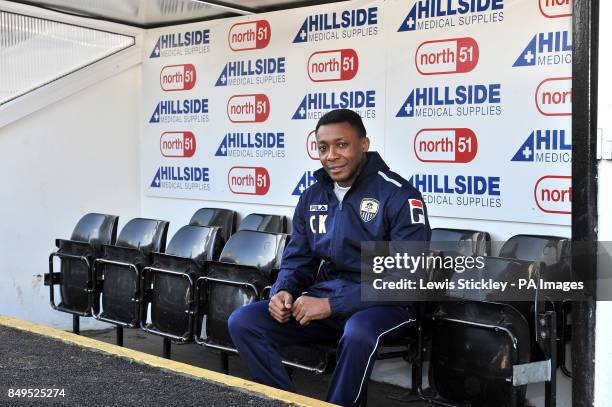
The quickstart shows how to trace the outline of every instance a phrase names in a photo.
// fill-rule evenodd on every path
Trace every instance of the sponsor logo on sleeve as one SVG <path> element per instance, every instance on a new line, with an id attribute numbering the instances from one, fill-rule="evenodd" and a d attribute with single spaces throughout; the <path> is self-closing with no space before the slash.
<path id="1" fill-rule="evenodd" d="M 422 201 L 417 199 L 409 199 L 409 204 L 411 216 L 411 224 L 425 224 L 425 220 L 424 205 Z"/>

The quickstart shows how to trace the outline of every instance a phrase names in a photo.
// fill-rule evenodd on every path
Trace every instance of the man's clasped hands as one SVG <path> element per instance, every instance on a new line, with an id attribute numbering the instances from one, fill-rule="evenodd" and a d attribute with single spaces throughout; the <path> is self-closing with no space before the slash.
<path id="1" fill-rule="evenodd" d="M 331 314 L 331 308 L 328 298 L 319 298 L 303 295 L 299 297 L 294 301 L 293 295 L 286 291 L 280 291 L 271 298 L 268 306 L 271 316 L 280 323 L 287 323 L 292 315 L 303 327 L 307 325 L 314 320 L 320 320 L 328 318 Z"/>

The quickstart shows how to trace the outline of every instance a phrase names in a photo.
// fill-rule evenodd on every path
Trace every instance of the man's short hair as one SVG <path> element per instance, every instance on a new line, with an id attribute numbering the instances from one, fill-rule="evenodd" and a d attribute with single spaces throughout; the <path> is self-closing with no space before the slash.
<path id="1" fill-rule="evenodd" d="M 318 122 L 316 126 L 315 134 L 317 133 L 320 126 L 329 124 L 342 123 L 346 122 L 355 130 L 360 138 L 366 137 L 367 133 L 365 127 L 361 118 L 359 114 L 349 109 L 337 109 L 328 112 L 321 117 Z"/>

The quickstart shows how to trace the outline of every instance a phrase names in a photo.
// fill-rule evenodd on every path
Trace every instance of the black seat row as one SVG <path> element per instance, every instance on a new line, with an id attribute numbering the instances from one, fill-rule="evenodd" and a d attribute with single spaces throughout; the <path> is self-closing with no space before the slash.
<path id="1" fill-rule="evenodd" d="M 381 347 L 378 352 L 378 360 L 400 355 L 413 362 L 413 388 L 417 397 L 432 402 L 451 405 L 455 402 L 477 406 L 505 405 L 512 406 L 524 404 L 526 383 L 547 380 L 547 399 L 554 399 L 555 373 L 551 370 L 557 366 L 555 351 L 556 344 L 555 321 L 546 305 L 535 293 L 529 301 L 500 301 L 492 298 L 491 292 L 479 291 L 476 298 L 471 291 L 446 292 L 447 299 L 456 299 L 422 307 L 421 322 L 413 339 L 407 338 L 405 349 L 397 352 L 397 344 L 390 344 L 393 348 Z M 565 280 L 569 277 L 569 239 L 552 236 L 518 235 L 511 238 L 502 246 L 498 257 L 491 257 L 491 240 L 488 233 L 474 230 L 434 229 L 430 246 L 433 251 L 456 255 L 485 256 L 485 267 L 480 277 L 497 281 L 537 278 Z M 307 352 L 305 347 L 295 347 L 282 353 L 288 365 L 317 373 L 324 373 L 331 369 L 333 347 L 317 344 Z M 421 387 L 422 367 L 425 357 L 421 351 L 425 341 L 429 342 L 427 359 L 431 361 L 429 375 L 432 388 L 439 397 L 426 396 Z M 547 374 L 533 375 L 528 380 L 524 378 L 547 363 L 552 365 Z M 456 282 L 461 273 L 439 274 Z M 560 310 L 558 303 L 551 310 Z M 560 343 L 564 349 L 565 338 Z"/>
<path id="2" fill-rule="evenodd" d="M 421 304 L 417 307 L 420 321 L 412 338 L 406 338 L 403 350 L 398 351 L 398 344 L 384 344 L 377 352 L 378 359 L 401 356 L 412 363 L 412 392 L 408 399 L 419 399 L 442 405 L 503 406 L 520 406 L 525 405 L 526 384 L 546 381 L 547 405 L 554 405 L 557 345 L 562 351 L 560 365 L 564 370 L 563 358 L 566 338 L 562 337 L 558 344 L 555 332 L 561 321 L 557 321 L 556 312 L 564 309 L 563 304 L 546 302 L 543 293 L 535 292 L 529 300 L 518 301 L 510 295 L 502 302 L 497 292 L 454 290 L 445 293 L 445 301 Z M 515 235 L 502 245 L 498 257 L 492 257 L 490 234 L 480 231 L 437 228 L 432 230 L 430 249 L 440 254 L 459 256 L 483 256 L 485 266 L 480 274 L 479 278 L 501 281 L 536 278 L 572 281 L 569 269 L 569 240 L 563 237 L 531 235 Z M 316 373 L 324 373 L 332 369 L 328 362 L 333 361 L 333 347 L 317 344 L 307 352 L 305 347 L 296 347 L 282 353 L 288 365 Z M 456 284 L 463 274 L 452 271 L 429 270 L 430 278 L 448 278 Z M 429 376 L 432 393 L 422 390 L 423 363 L 430 360 Z"/>
<path id="3" fill-rule="evenodd" d="M 179 269 L 181 274 L 180 280 L 187 281 L 206 273 L 205 262 L 222 258 L 231 260 L 231 253 L 224 256 L 221 250 L 224 246 L 226 239 L 230 240 L 236 228 L 236 212 L 225 209 L 202 208 L 196 212 L 188 225 L 179 229 L 166 248 L 168 222 L 159 220 L 139 218 L 130 220 L 116 237 L 118 219 L 115 215 L 87 214 L 77 224 L 70 240 L 56 240 L 58 250 L 49 256 L 49 273 L 45 275 L 45 284 L 50 285 L 50 296 L 52 308 L 75 315 L 75 331 L 78 331 L 78 317 L 93 316 L 98 319 L 114 324 L 119 328 L 143 326 L 146 330 L 162 332 L 156 327 L 157 319 L 162 327 L 168 311 L 173 305 L 167 303 L 175 300 L 172 292 L 162 293 L 151 289 L 153 280 L 158 281 L 160 289 L 176 290 L 176 277 L 168 272 L 170 268 Z M 279 232 L 284 235 L 287 223 L 285 217 L 276 215 L 252 214 L 244 218 L 237 228 L 243 242 L 245 234 L 254 233 Z M 154 322 L 146 324 L 149 302 L 152 306 Z M 54 285 L 60 286 L 60 304 L 55 303 Z M 54 272 L 53 257 L 60 257 L 60 272 Z M 195 279 L 190 286 L 189 296 L 197 286 Z M 122 342 L 120 329 L 118 329 L 118 343 Z M 173 339 L 187 336 L 184 332 Z M 170 280 L 175 285 L 167 285 Z M 229 249 L 233 245 L 225 245 Z"/>
<path id="4" fill-rule="evenodd" d="M 70 241 L 57 241 L 59 250 L 51 255 L 48 282 L 51 286 L 51 303 L 54 308 L 81 316 L 93 316 L 121 327 L 141 327 L 147 331 L 164 337 L 165 353 L 169 358 L 169 341 L 194 342 L 221 351 L 224 369 L 227 373 L 227 355 L 236 352 L 228 332 L 227 321 L 234 309 L 263 298 L 266 287 L 274 282 L 286 242 L 286 219 L 272 215 L 256 215 L 246 218 L 232 235 L 235 213 L 221 222 L 214 210 L 200 209 L 189 223 L 176 233 L 164 251 L 168 222 L 138 219 L 128 222 L 112 246 L 117 227 L 117 218 L 107 215 L 89 214 L 80 221 Z M 477 297 L 465 290 L 445 293 L 456 301 L 431 305 L 421 310 L 421 319 L 414 339 L 406 341 L 400 351 L 379 350 L 381 358 L 403 356 L 413 362 L 413 389 L 419 397 L 432 402 L 514 406 L 524 405 L 525 384 L 545 379 L 544 368 L 536 363 L 550 363 L 547 387 L 553 386 L 556 344 L 555 304 L 547 304 L 536 296 L 530 301 L 491 301 L 485 292 L 479 292 Z M 569 273 L 567 258 L 570 243 L 564 238 L 546 236 L 518 235 L 508 240 L 501 249 L 499 257 L 491 257 L 491 240 L 488 233 L 470 230 L 433 229 L 431 249 L 447 253 L 487 256 L 482 276 L 498 281 L 522 275 L 526 278 L 560 272 Z M 313 351 L 306 359 L 297 352 L 283 352 L 286 365 L 321 373 L 330 370 L 333 364 L 333 347 L 326 345 L 313 359 Z M 430 382 L 438 397 L 426 394 L 420 386 L 424 359 L 430 359 Z M 61 304 L 55 305 L 53 297 L 54 284 L 60 284 Z M 92 233 L 78 231 L 80 223 L 98 225 Z M 53 256 L 62 258 L 60 273 L 53 272 Z M 424 342 L 431 343 L 428 355 L 423 355 Z M 452 273 L 450 279 L 461 277 L 459 273 Z"/>
<path id="5" fill-rule="evenodd" d="M 497 290 L 466 290 L 456 289 L 445 292 L 446 301 L 440 301 L 421 318 L 418 335 L 417 354 L 414 360 L 413 388 L 418 398 L 442 405 L 501 406 L 525 406 L 526 385 L 531 383 L 546 382 L 545 398 L 547 406 L 554 406 L 556 401 L 556 369 L 559 365 L 564 373 L 568 373 L 564 365 L 566 337 L 557 338 L 557 329 L 564 326 L 564 319 L 557 319 L 557 312 L 565 310 L 565 304 L 547 299 L 545 293 L 538 289 L 530 292 L 529 298 L 513 289 L 501 299 Z M 491 253 L 489 234 L 472 231 L 439 231 L 437 236 L 445 236 L 440 245 L 437 241 L 434 229 L 431 248 L 445 252 L 454 251 L 462 255 L 482 255 L 485 264 L 477 278 L 499 282 L 515 282 L 519 279 L 534 279 L 571 281 L 569 239 L 555 236 L 515 235 L 503 244 L 497 257 L 486 256 Z M 432 393 L 423 391 L 422 386 L 423 363 L 427 358 L 430 362 L 428 375 Z M 440 274 L 454 282 L 465 276 L 460 273 Z M 448 247 L 453 234 L 460 234 L 457 247 L 453 250 Z M 557 362 L 557 352 L 561 350 L 561 360 Z M 424 355 L 424 348 L 430 354 Z"/>

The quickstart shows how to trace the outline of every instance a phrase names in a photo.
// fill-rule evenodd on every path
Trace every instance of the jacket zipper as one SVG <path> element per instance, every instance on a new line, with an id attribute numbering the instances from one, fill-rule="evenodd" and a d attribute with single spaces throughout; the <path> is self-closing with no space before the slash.
<path id="1" fill-rule="evenodd" d="M 334 238 L 332 241 L 332 253 L 333 255 L 332 260 L 336 266 L 338 262 L 337 263 L 338 256 L 337 249 L 338 243 L 341 239 L 340 232 L 338 227 L 340 223 L 340 219 L 342 215 L 343 205 L 343 201 L 339 201 L 334 192 L 331 193 L 339 203 L 338 209 L 338 213 L 334 220 Z M 346 199 L 346 193 L 344 197 Z"/>

